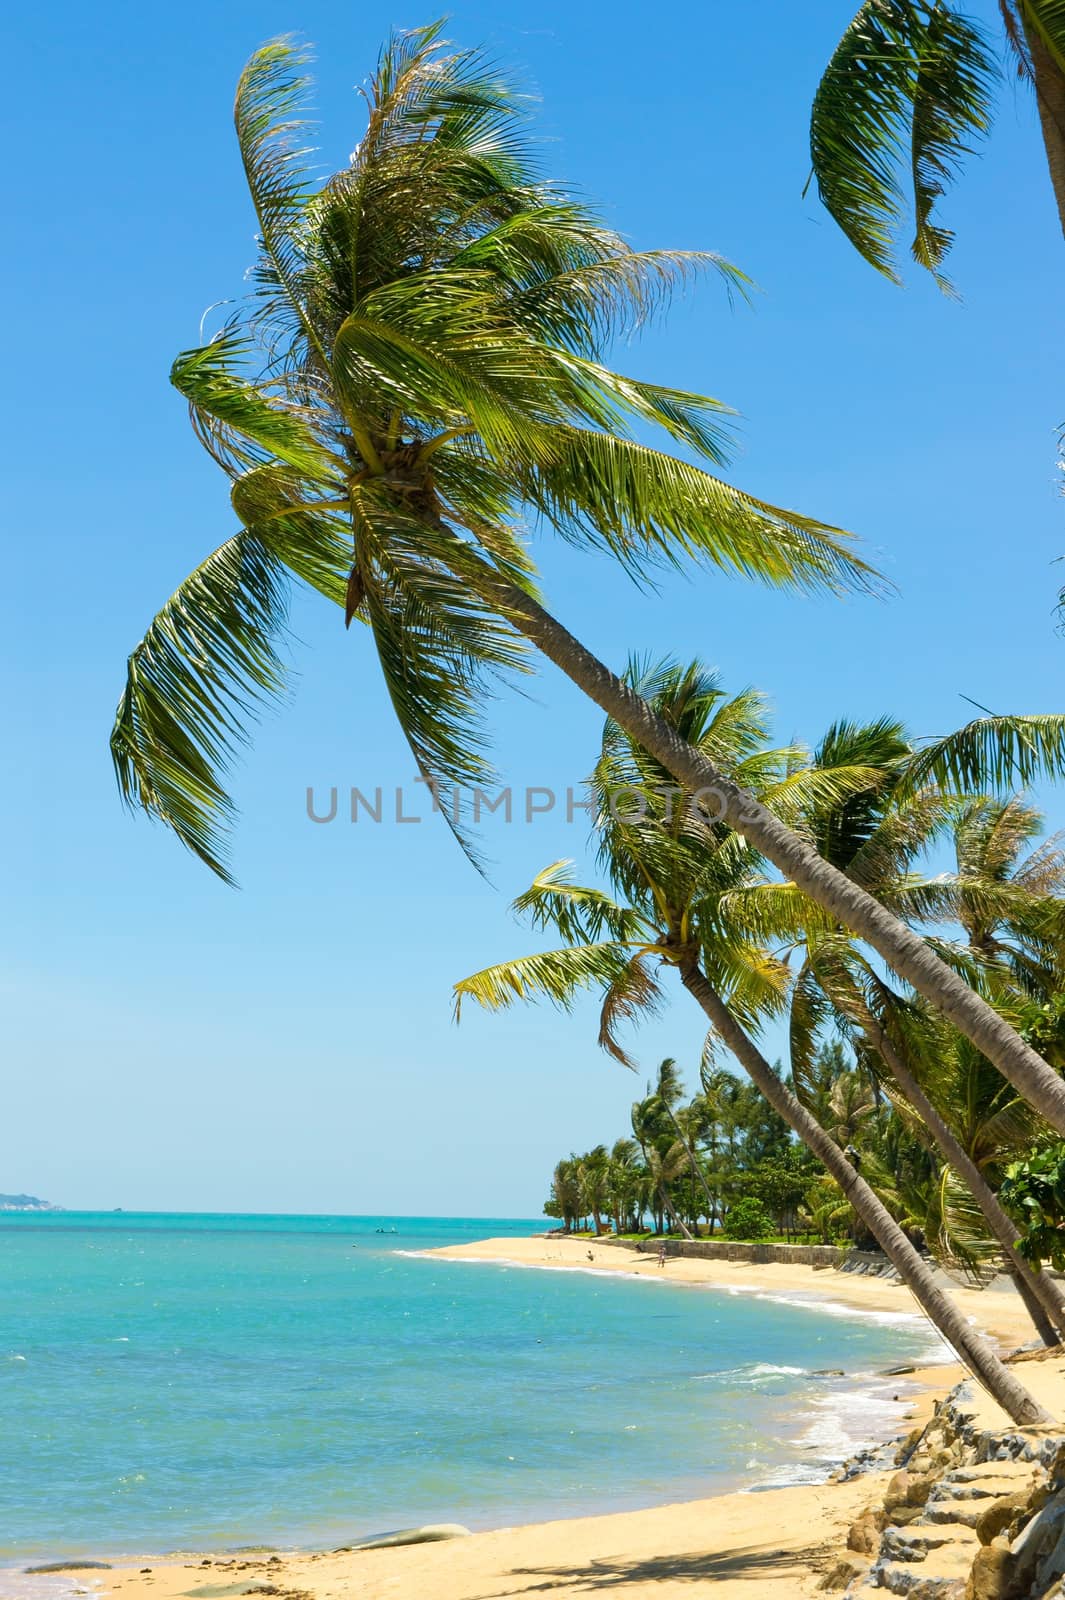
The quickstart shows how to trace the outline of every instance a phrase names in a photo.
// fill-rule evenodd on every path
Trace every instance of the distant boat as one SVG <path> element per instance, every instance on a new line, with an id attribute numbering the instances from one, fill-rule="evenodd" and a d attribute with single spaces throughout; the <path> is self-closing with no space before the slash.
<path id="1" fill-rule="evenodd" d="M 374 1230 L 378 1234 L 398 1234 L 398 1229 L 393 1226 L 388 1228 L 379 1227 Z"/>

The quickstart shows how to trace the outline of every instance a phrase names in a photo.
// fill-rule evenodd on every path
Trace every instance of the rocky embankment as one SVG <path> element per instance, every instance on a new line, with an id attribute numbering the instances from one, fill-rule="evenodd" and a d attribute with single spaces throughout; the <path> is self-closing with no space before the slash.
<path id="1" fill-rule="evenodd" d="M 891 1594 L 922 1600 L 1058 1600 L 1065 1591 L 1065 1426 L 1021 1428 L 1008 1423 L 972 1380 L 961 1383 L 938 1405 L 931 1421 L 904 1442 L 882 1501 L 871 1504 L 849 1530 L 847 1553 L 827 1575 L 820 1587 L 864 1599 Z M 1065 1361 L 1058 1358 L 1024 1364 L 1024 1380 L 1055 1416 L 1064 1415 Z"/>

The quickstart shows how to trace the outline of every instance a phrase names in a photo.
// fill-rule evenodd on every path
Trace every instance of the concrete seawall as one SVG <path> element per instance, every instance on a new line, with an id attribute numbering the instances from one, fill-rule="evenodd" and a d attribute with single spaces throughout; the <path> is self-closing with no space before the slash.
<path id="1" fill-rule="evenodd" d="M 639 1241 L 610 1239 L 598 1241 L 616 1248 L 655 1254 L 664 1246 L 666 1255 L 740 1262 L 765 1263 L 777 1262 L 826 1269 L 866 1270 L 878 1273 L 884 1269 L 891 1270 L 885 1258 L 878 1253 L 852 1250 L 845 1247 L 826 1245 L 794 1245 L 752 1242 L 746 1243 L 721 1240 L 653 1240 Z"/>

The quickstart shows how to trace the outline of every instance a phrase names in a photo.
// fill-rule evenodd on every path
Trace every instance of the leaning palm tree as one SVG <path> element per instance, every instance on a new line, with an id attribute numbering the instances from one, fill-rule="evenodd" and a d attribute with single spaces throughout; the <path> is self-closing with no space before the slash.
<path id="1" fill-rule="evenodd" d="M 699 824 L 686 809 L 644 808 L 636 820 L 623 820 L 611 800 L 621 792 L 632 794 L 634 770 L 647 774 L 647 754 L 609 723 L 591 788 L 602 803 L 601 858 L 615 894 L 574 884 L 564 862 L 545 869 L 514 905 L 540 929 L 556 929 L 566 942 L 561 948 L 508 961 L 472 975 L 455 985 L 457 1015 L 465 998 L 493 1011 L 543 997 L 567 1009 L 582 991 L 596 990 L 601 994 L 600 1043 L 618 1059 L 631 1064 L 618 1038 L 618 1028 L 655 1009 L 664 999 L 657 968 L 673 969 L 706 1015 L 712 1031 L 735 1056 L 772 1107 L 825 1166 L 935 1326 L 1008 1413 L 1020 1422 L 1046 1415 L 970 1325 L 844 1151 L 779 1078 L 753 1037 L 764 1019 L 784 1009 L 789 981 L 788 969 L 728 916 L 729 898 L 759 869 L 756 854 L 721 823 Z M 658 672 L 655 704 L 676 713 L 687 737 L 721 755 L 722 747 L 749 748 L 758 743 L 759 725 L 749 714 L 731 717 L 717 686 L 695 670 Z M 826 773 L 794 771 L 791 751 L 774 765 L 763 748 L 740 765 L 758 764 L 761 794 L 781 805 L 802 805 L 807 780 L 814 791 L 825 785 Z"/>
<path id="2" fill-rule="evenodd" d="M 913 258 L 949 288 L 941 268 L 954 236 L 934 216 L 935 209 L 974 141 L 987 133 L 1000 74 L 986 30 L 948 0 L 865 0 L 845 31 L 820 82 L 812 108 L 810 134 L 812 166 L 820 197 L 844 233 L 869 263 L 898 282 L 893 240 L 905 212 L 902 172 L 912 193 L 914 219 Z M 1060 224 L 1065 233 L 1065 4 L 1060 0 L 998 0 L 1005 36 L 1021 77 L 1034 91 Z"/>
<path id="3" fill-rule="evenodd" d="M 778 585 L 828 591 L 871 586 L 875 578 L 840 530 L 749 497 L 711 473 L 726 454 L 721 403 L 615 373 L 603 360 L 611 335 L 638 326 L 691 272 L 710 265 L 741 289 L 743 277 L 721 259 L 682 252 L 633 252 L 586 209 L 537 175 L 523 130 L 524 101 L 473 53 L 449 51 L 434 27 L 392 39 L 368 88 L 369 122 L 348 167 L 317 185 L 305 166 L 302 53 L 283 39 L 258 50 L 240 78 L 234 109 L 238 140 L 260 234 L 251 292 L 214 340 L 179 356 L 171 372 L 202 442 L 227 475 L 238 528 L 175 590 L 132 654 L 111 742 L 122 794 L 165 822 L 211 868 L 228 878 L 223 838 L 231 810 L 224 774 L 260 703 L 284 689 L 281 651 L 290 580 L 311 587 L 369 631 L 393 707 L 425 780 L 448 792 L 439 810 L 469 846 L 460 797 L 489 774 L 478 714 L 495 679 L 527 668 L 531 643 L 646 747 L 683 789 L 713 795 L 720 814 L 955 1022 L 1065 1134 L 1065 1085 L 1013 1029 L 916 936 L 678 735 L 539 603 L 530 551 L 517 530 L 523 515 L 586 547 L 605 549 L 639 579 L 658 563 L 696 559 Z M 1065 769 L 1065 718 L 1027 718 L 994 725 L 1001 761 L 1024 783 L 1028 767 Z M 987 734 L 984 730 L 926 751 L 930 765 L 964 764 Z M 632 427 L 653 425 L 696 457 L 696 465 L 634 441 Z"/>
<path id="4" fill-rule="evenodd" d="M 865 764 L 871 777 L 868 786 L 834 800 L 817 800 L 805 823 L 821 854 L 906 920 L 953 917 L 969 930 L 970 950 L 980 965 L 968 968 L 976 981 L 985 981 L 992 960 L 1008 947 L 1014 965 L 1024 963 L 1029 984 L 1034 984 L 1036 960 L 1043 976 L 1061 947 L 1062 907 L 1054 897 L 1062 872 L 1059 847 L 1053 839 L 1029 861 L 1016 862 L 1018 840 L 1030 839 L 1037 826 L 1030 813 L 1013 802 L 959 800 L 934 787 L 915 788 L 905 780 L 915 753 L 902 725 L 886 717 L 867 724 L 833 724 L 814 755 L 816 765 Z M 905 1002 L 881 976 L 866 949 L 794 886 L 768 881 L 738 891 L 729 912 L 767 938 L 803 952 L 791 1004 L 791 1057 L 801 1098 L 822 1027 L 827 1020 L 843 1026 L 885 1070 L 887 1086 L 912 1108 L 945 1162 L 972 1196 L 1043 1336 L 1056 1342 L 1065 1331 L 1065 1297 L 1046 1273 L 1033 1272 L 1017 1249 L 1017 1229 L 1000 1204 L 980 1164 L 975 1162 L 922 1082 L 921 1058 L 900 1030 Z M 959 873 L 930 876 L 914 870 L 924 852 L 952 831 L 957 841 Z M 995 938 L 995 928 L 1007 917 L 1016 936 L 1007 947 Z M 964 952 L 943 944 L 955 960 L 964 961 Z"/>

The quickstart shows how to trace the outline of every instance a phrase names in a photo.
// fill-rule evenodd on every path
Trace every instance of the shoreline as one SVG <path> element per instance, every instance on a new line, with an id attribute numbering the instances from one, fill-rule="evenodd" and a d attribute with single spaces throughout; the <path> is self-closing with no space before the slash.
<path id="1" fill-rule="evenodd" d="M 242 1595 L 269 1595 L 281 1600 L 383 1600 L 430 1595 L 436 1600 L 532 1600 L 548 1592 L 558 1600 L 575 1600 L 601 1589 L 626 1600 L 688 1600 L 694 1583 L 715 1582 L 717 1600 L 761 1600 L 770 1591 L 776 1600 L 811 1600 L 822 1577 L 835 1563 L 849 1527 L 882 1492 L 890 1474 L 884 1471 L 837 1484 L 734 1493 L 652 1508 L 507 1527 L 442 1541 L 360 1551 L 248 1553 L 149 1557 L 107 1570 L 72 1571 L 49 1579 L 23 1579 L 17 1597 L 85 1595 L 133 1600 L 225 1600 Z"/>
<path id="2" fill-rule="evenodd" d="M 775 1600 L 809 1600 L 846 1545 L 847 1530 L 882 1493 L 891 1473 L 893 1435 L 872 1452 L 872 1470 L 787 1487 L 747 1488 L 674 1504 L 524 1524 L 433 1542 L 364 1550 L 235 1552 L 124 1557 L 121 1565 L 31 1577 L 0 1566 L 0 1600 L 8 1600 L 3 1578 L 17 1579 L 12 1596 L 59 1600 L 78 1594 L 134 1600 L 220 1600 L 257 1593 L 292 1600 L 391 1600 L 427 1592 L 437 1600 L 481 1600 L 549 1593 L 561 1600 L 608 1588 L 624 1600 L 680 1600 L 700 1578 L 719 1584 L 719 1600 L 758 1600 L 771 1589 Z M 397 1252 L 428 1259 L 641 1278 L 857 1313 L 885 1321 L 924 1319 L 904 1287 L 895 1281 L 788 1263 L 757 1263 L 670 1256 L 662 1268 L 655 1257 L 584 1239 L 551 1236 L 489 1239 L 423 1251 Z M 1013 1347 L 1031 1335 L 1022 1304 L 1012 1293 L 955 1289 L 967 1315 L 1001 1345 Z M 925 1427 L 939 1402 L 965 1374 L 947 1359 L 899 1374 L 909 1430 Z"/>
<path id="3" fill-rule="evenodd" d="M 669 1255 L 661 1268 L 654 1254 L 634 1252 L 616 1245 L 558 1234 L 531 1237 L 497 1238 L 404 1253 L 427 1259 L 455 1260 L 533 1269 L 600 1273 L 696 1287 L 701 1286 L 826 1307 L 841 1306 L 886 1320 L 903 1318 L 923 1321 L 935 1339 L 939 1338 L 901 1281 L 855 1274 L 832 1268 L 778 1262 L 760 1263 Z M 1034 1336 L 1021 1299 L 1012 1291 L 979 1290 L 950 1282 L 946 1285 L 964 1313 L 1003 1349 L 1012 1349 Z"/>

